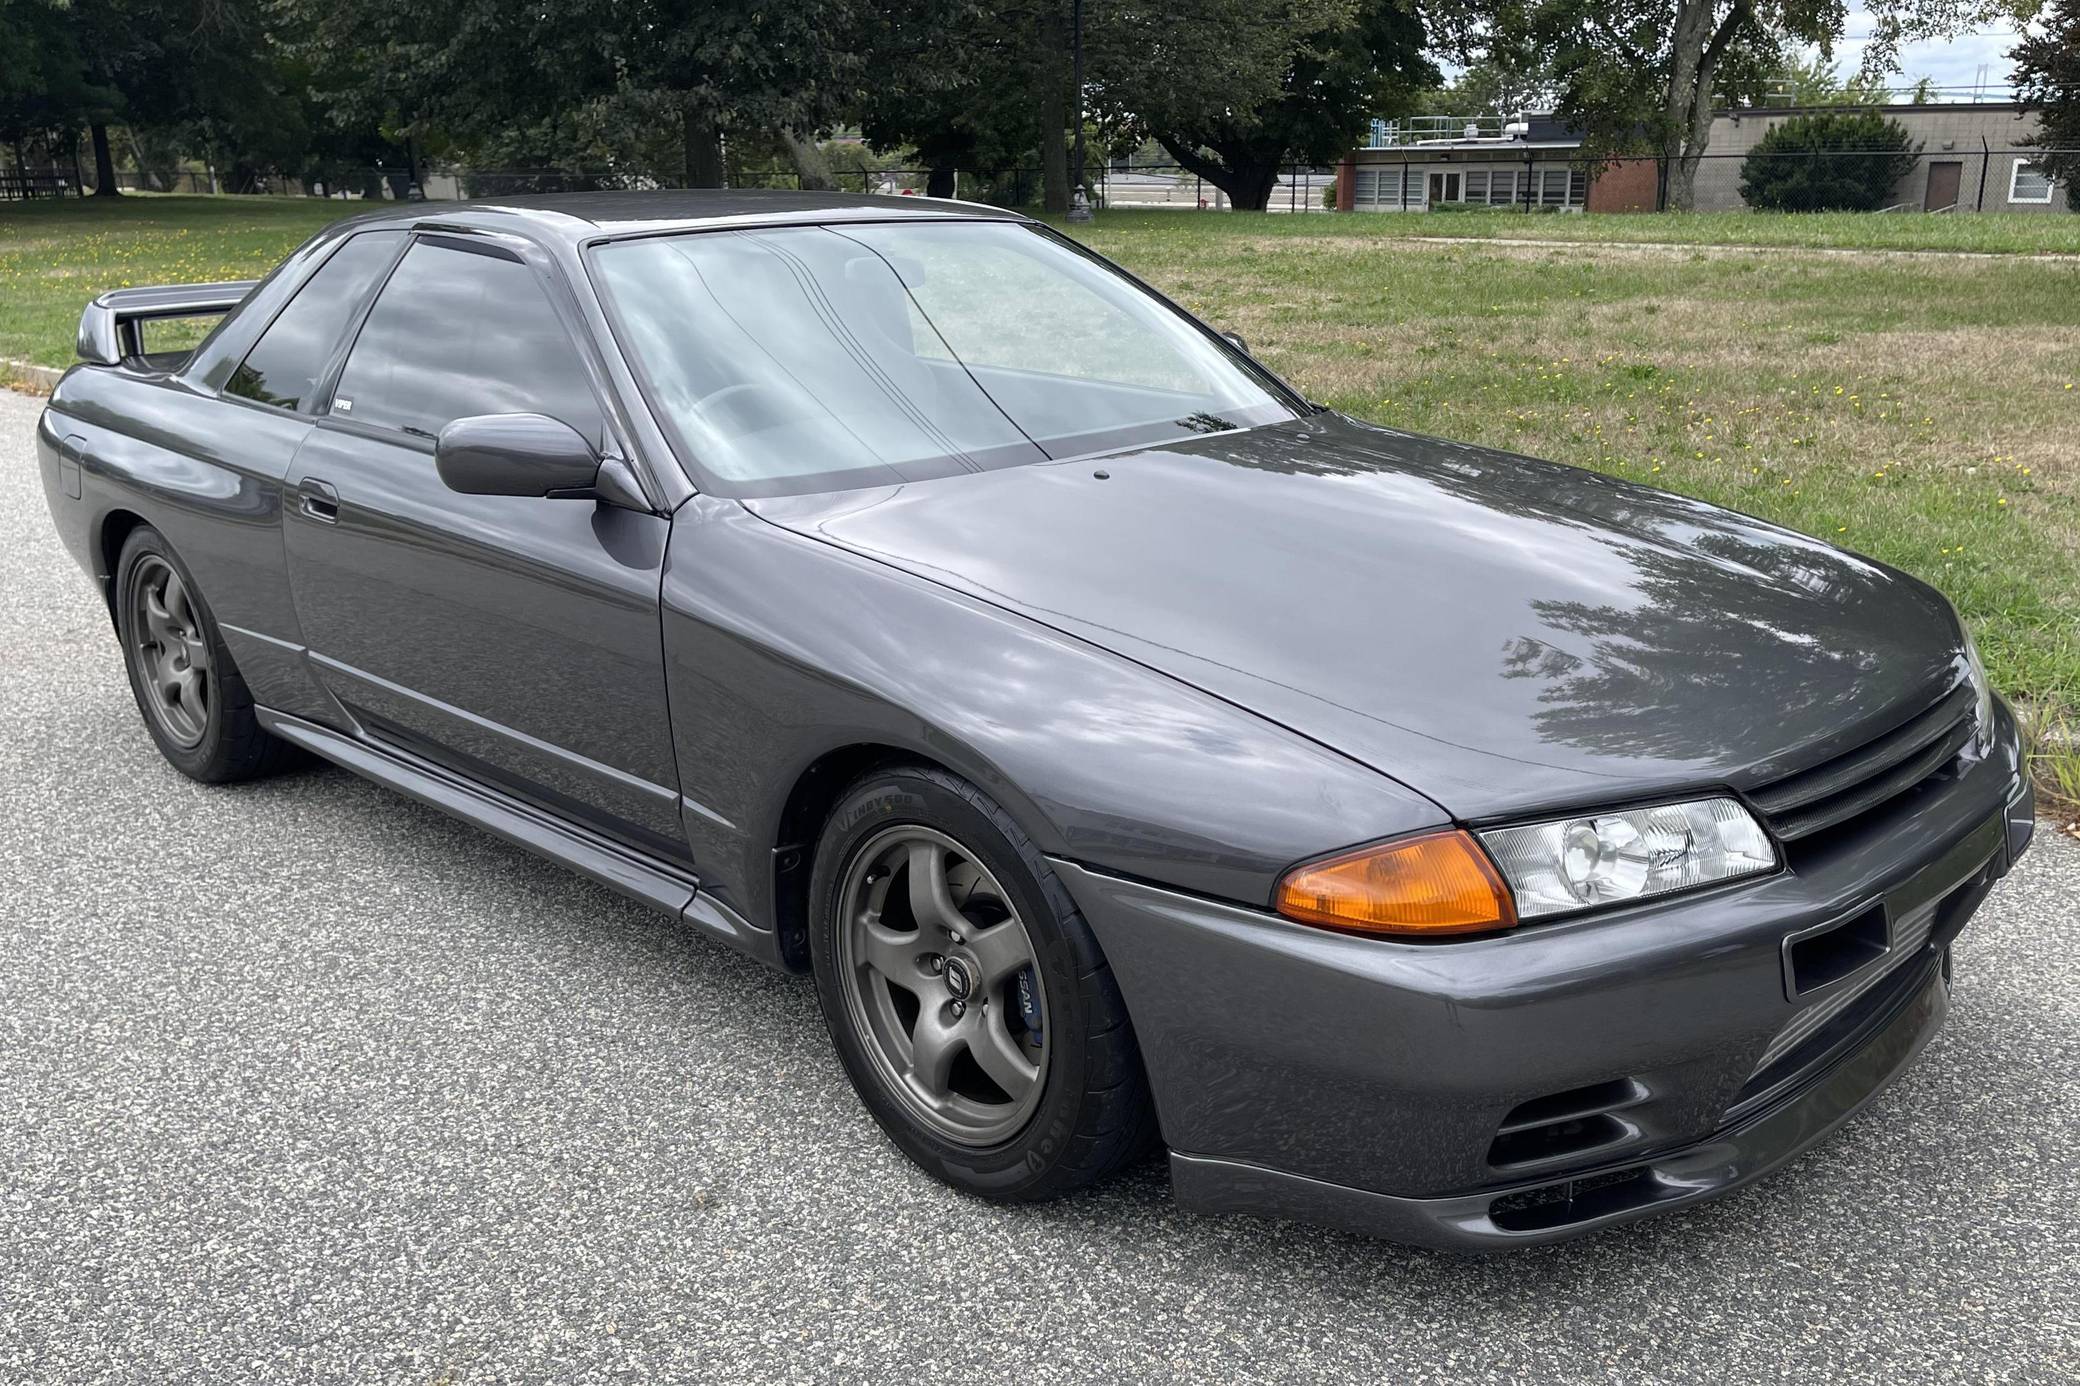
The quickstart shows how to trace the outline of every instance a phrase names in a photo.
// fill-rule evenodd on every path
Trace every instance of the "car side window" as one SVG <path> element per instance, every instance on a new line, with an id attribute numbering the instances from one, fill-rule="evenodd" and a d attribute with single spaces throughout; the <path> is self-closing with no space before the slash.
<path id="1" fill-rule="evenodd" d="M 289 410 L 307 409 L 336 347 L 369 288 L 394 256 L 403 232 L 358 233 L 340 245 L 300 289 L 259 338 L 224 388 L 228 393 Z"/>
<path id="2" fill-rule="evenodd" d="M 604 421 L 578 354 L 535 273 L 520 262 L 421 240 L 412 246 L 386 284 L 351 349 L 333 398 L 332 414 L 431 438 L 456 417 L 531 411 L 560 419 L 600 446 Z"/>

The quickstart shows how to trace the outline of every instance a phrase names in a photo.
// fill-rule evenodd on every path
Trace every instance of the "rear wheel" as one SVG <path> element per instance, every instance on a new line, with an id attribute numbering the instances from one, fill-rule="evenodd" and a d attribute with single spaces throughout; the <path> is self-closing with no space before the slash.
<path id="1" fill-rule="evenodd" d="M 169 763 L 192 779 L 212 783 L 236 781 L 272 772 L 291 758 L 291 748 L 259 727 L 252 698 L 191 575 L 157 530 L 142 525 L 127 537 L 118 560 L 115 585 L 115 616 L 133 693 L 148 731 Z"/>
<path id="2" fill-rule="evenodd" d="M 1049 865 L 1003 811 L 972 785 L 939 771 L 918 767 L 877 771 L 848 790 L 823 831 L 813 874 L 812 953 L 824 1014 L 839 1054 L 867 1106 L 891 1138 L 928 1171 L 959 1188 L 999 1200 L 1033 1200 L 1067 1192 L 1109 1174 L 1145 1150 L 1154 1133 L 1153 1108 L 1124 1004 L 1087 925 Z"/>

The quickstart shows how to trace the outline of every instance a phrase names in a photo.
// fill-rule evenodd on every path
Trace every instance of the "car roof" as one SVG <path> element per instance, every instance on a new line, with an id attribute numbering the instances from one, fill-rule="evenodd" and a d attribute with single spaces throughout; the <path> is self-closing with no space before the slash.
<path id="1" fill-rule="evenodd" d="M 393 206 L 354 219 L 357 231 L 385 225 L 457 226 L 491 230 L 527 230 L 540 237 L 576 244 L 613 236 L 699 229 L 712 226 L 860 221 L 973 219 L 1029 220 L 1020 213 L 985 204 L 914 196 L 889 196 L 784 190 L 706 189 L 550 194 L 449 203 L 420 202 Z"/>

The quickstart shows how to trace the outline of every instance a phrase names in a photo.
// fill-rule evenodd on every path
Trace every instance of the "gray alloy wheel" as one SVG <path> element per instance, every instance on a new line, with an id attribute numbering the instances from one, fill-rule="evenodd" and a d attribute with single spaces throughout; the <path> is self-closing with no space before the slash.
<path id="1" fill-rule="evenodd" d="M 975 1148 L 998 1144 L 1016 1135 L 1030 1119 L 1047 1084 L 1050 1030 L 1034 945 L 1007 892 L 971 852 L 943 832 L 913 824 L 891 827 L 863 842 L 847 864 L 837 899 L 843 912 L 836 930 L 840 989 L 857 1035 L 890 1089 L 922 1124 L 950 1141 Z"/>
<path id="2" fill-rule="evenodd" d="M 137 667 L 142 677 L 145 707 L 167 739 L 183 749 L 199 745 L 209 727 L 211 705 L 216 689 L 210 641 L 182 579 L 170 563 L 155 554 L 140 558 L 132 585 L 131 635 Z"/>

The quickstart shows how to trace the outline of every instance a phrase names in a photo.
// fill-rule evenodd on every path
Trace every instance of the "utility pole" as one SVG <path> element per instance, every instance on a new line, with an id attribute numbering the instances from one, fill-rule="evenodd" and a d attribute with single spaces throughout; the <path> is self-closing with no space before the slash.
<path id="1" fill-rule="evenodd" d="M 1083 0 L 1072 0 L 1072 63 L 1075 98 L 1073 105 L 1074 130 L 1069 221 L 1079 223 L 1092 221 L 1092 214 L 1085 191 L 1085 142 L 1083 44 Z"/>

